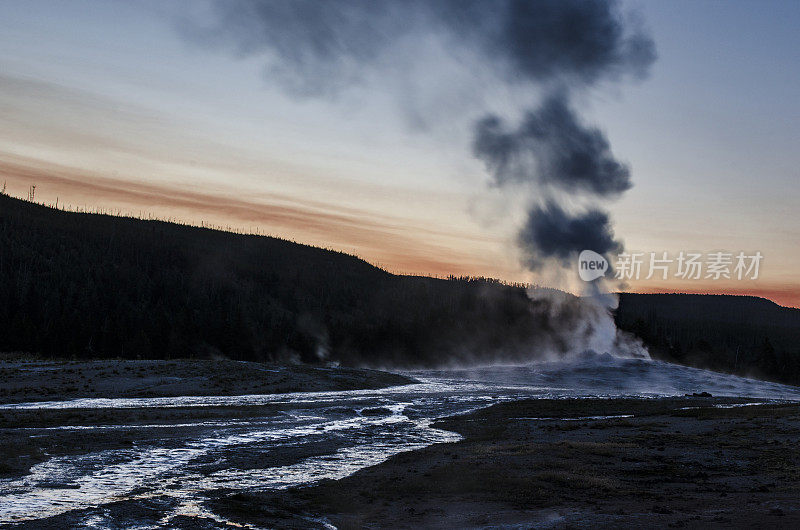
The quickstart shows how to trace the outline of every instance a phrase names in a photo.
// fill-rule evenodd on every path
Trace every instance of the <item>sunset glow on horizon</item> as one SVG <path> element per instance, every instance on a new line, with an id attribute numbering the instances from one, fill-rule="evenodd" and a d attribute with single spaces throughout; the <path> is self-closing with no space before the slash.
<path id="1" fill-rule="evenodd" d="M 424 82 L 400 86 L 396 72 L 328 98 L 287 95 L 256 59 L 201 47 L 187 35 L 187 20 L 206 15 L 196 4 L 140 1 L 123 4 L 40 2 L 31 10 L 16 2 L 0 5 L 0 117 L 0 182 L 11 196 L 26 197 L 30 186 L 36 185 L 36 203 L 155 218 L 262 234 L 351 253 L 395 274 L 488 276 L 511 282 L 540 283 L 542 278 L 524 269 L 514 241 L 525 214 L 512 191 L 489 185 L 485 166 L 469 153 L 471 125 L 486 110 L 509 115 L 536 99 L 517 86 L 494 86 L 490 73 L 474 68 L 469 58 L 451 56 L 432 45 L 431 56 L 412 63 L 401 49 L 391 59 L 415 66 Z M 624 2 L 644 18 L 659 49 L 649 78 L 619 87 L 602 86 L 576 103 L 590 120 L 608 134 L 615 155 L 630 166 L 633 185 L 617 202 L 607 201 L 616 236 L 635 251 L 761 252 L 764 256 L 759 280 L 736 281 L 682 280 L 628 282 L 632 292 L 682 292 L 762 296 L 785 306 L 800 307 L 800 216 L 800 155 L 794 145 L 800 134 L 799 74 L 795 65 L 800 44 L 792 23 L 800 9 L 791 4 L 756 15 L 770 30 L 739 36 L 737 24 L 746 13 L 736 1 L 723 10 L 713 4 Z M 710 24 L 688 28 L 682 15 L 689 8 Z M 787 51 L 785 59 L 769 53 L 776 46 Z"/>

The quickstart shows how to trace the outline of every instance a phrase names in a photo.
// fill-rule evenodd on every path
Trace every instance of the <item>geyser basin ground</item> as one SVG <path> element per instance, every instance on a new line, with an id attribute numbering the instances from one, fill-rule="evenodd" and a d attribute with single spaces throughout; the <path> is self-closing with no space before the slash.
<path id="1" fill-rule="evenodd" d="M 168 527 L 202 525 L 213 528 L 250 518 L 260 526 L 319 526 L 324 515 L 346 523 L 349 517 L 380 515 L 342 497 L 343 506 L 325 504 L 326 485 L 306 490 L 310 498 L 276 495 L 274 491 L 312 484 L 323 479 L 342 479 L 346 492 L 376 491 L 375 502 L 406 503 L 416 510 L 413 499 L 437 485 L 438 472 L 398 470 L 396 462 L 423 462 L 431 450 L 453 462 L 470 455 L 477 469 L 499 465 L 507 453 L 494 451 L 495 443 L 526 453 L 526 444 L 596 441 L 593 433 L 606 432 L 609 443 L 631 444 L 615 437 L 643 436 L 640 457 L 653 482 L 674 480 L 673 470 L 656 457 L 661 453 L 650 441 L 670 441 L 676 430 L 687 436 L 674 451 L 691 455 L 693 445 L 705 454 L 716 433 L 721 435 L 711 456 L 737 474 L 765 439 L 776 440 L 775 449 L 800 441 L 791 421 L 797 409 L 784 401 L 800 400 L 799 389 L 655 362 L 591 355 L 573 362 L 511 367 L 413 372 L 419 383 L 378 389 L 182 397 L 103 397 L 51 396 L 49 401 L 7 403 L 1 406 L 2 470 L 7 478 L 0 480 L 0 522 L 65 527 L 70 525 Z M 588 461 L 593 451 L 565 450 L 551 465 L 602 466 L 591 471 L 601 477 L 623 472 L 618 461 L 627 445 L 611 446 L 610 461 Z M 532 464 L 507 484 L 487 479 L 492 488 L 515 488 L 548 475 L 559 488 L 579 488 L 563 499 L 579 498 L 581 480 Z M 496 502 L 471 490 L 469 474 L 462 474 L 463 484 L 455 478 L 441 490 L 452 492 L 448 502 L 467 504 L 480 512 L 482 502 Z M 728 454 L 724 445 L 731 420 L 745 433 L 735 441 L 745 453 Z M 355 482 L 366 474 L 389 469 L 384 481 L 364 490 Z M 779 411 L 751 417 L 755 407 L 712 408 L 762 402 Z M 436 423 L 436 418 L 466 413 L 498 402 L 501 406 L 446 422 Z M 731 398 L 662 398 L 702 391 Z M 724 415 L 710 420 L 693 416 L 693 409 Z M 346 478 L 359 470 L 401 454 L 389 462 Z M 769 492 L 781 488 L 764 479 Z M 454 504 L 440 514 L 453 515 Z M 656 487 L 645 480 L 638 488 Z M 470 439 L 476 432 L 482 447 Z M 438 444 L 419 453 L 412 450 Z M 116 368 L 125 375 L 125 362 Z M 508 425 L 526 425 L 522 431 Z M 336 379 L 336 370 L 325 377 Z"/>
<path id="2" fill-rule="evenodd" d="M 265 527 L 306 527 L 311 516 L 340 528 L 738 528 L 797 528 L 800 523 L 800 407 L 796 404 L 741 406 L 712 398 L 663 398 L 646 400 L 602 399 L 528 400 L 504 403 L 437 422 L 435 426 L 463 434 L 464 440 L 451 444 L 437 444 L 412 453 L 405 453 L 339 481 L 324 481 L 312 487 L 237 495 L 221 492 L 208 507 L 234 521 Z"/>

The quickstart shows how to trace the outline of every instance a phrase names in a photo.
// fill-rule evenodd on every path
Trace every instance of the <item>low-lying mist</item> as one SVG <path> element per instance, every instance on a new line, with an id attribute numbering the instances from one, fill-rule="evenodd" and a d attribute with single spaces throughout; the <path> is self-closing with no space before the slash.
<path id="1" fill-rule="evenodd" d="M 477 300 L 482 307 L 465 311 L 463 322 L 432 330 L 422 328 L 420 332 L 426 343 L 424 347 L 409 351 L 375 351 L 372 357 L 356 361 L 361 366 L 387 369 L 452 368 L 519 365 L 541 362 L 569 361 L 590 355 L 601 354 L 622 358 L 650 360 L 650 356 L 643 342 L 633 335 L 617 328 L 612 311 L 616 307 L 617 297 L 614 293 L 594 293 L 585 297 L 552 288 L 531 287 L 527 289 L 501 287 L 490 283 L 484 285 Z"/>

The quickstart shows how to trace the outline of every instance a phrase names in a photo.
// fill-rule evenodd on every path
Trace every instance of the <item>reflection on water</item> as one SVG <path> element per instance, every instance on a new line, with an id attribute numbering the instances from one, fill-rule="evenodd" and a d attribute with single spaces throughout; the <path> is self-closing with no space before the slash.
<path id="1" fill-rule="evenodd" d="M 199 439 L 187 440 L 181 447 L 150 447 L 105 451 L 76 456 L 54 458 L 32 468 L 32 473 L 23 479 L 3 482 L 0 500 L 0 520 L 7 521 L 62 512 L 69 509 L 87 508 L 120 499 L 164 494 L 178 498 L 192 497 L 198 492 L 222 488 L 237 489 L 281 488 L 309 483 L 322 478 L 342 478 L 361 468 L 376 464 L 399 452 L 423 447 L 433 443 L 454 441 L 459 438 L 455 434 L 430 428 L 428 420 L 411 420 L 399 414 L 381 418 L 357 417 L 330 421 L 309 421 L 299 424 L 270 421 L 257 426 L 248 424 L 250 430 L 231 432 L 224 429 Z M 224 460 L 226 452 L 257 443 L 265 454 L 286 445 L 301 445 L 323 437 L 344 439 L 348 445 L 336 448 L 341 444 L 331 441 L 332 453 L 310 457 L 294 464 L 257 469 L 225 469 L 209 473 L 200 473 L 191 463 L 209 454 Z"/>
<path id="2" fill-rule="evenodd" d="M 264 395 L 124 399 L 87 399 L 4 405 L 0 408 L 105 408 L 278 405 L 281 413 L 255 419 L 127 426 L 63 426 L 54 429 L 110 430 L 126 428 L 161 432 L 172 429 L 187 434 L 163 439 L 154 434 L 134 447 L 53 458 L 32 468 L 31 474 L 23 478 L 0 481 L 0 522 L 39 518 L 81 508 L 91 508 L 126 499 L 172 498 L 158 524 L 168 526 L 171 516 L 191 514 L 222 522 L 220 518 L 202 507 L 203 493 L 218 489 L 247 490 L 289 487 L 311 483 L 324 478 L 341 478 L 367 466 L 374 465 L 399 452 L 457 440 L 458 435 L 430 427 L 433 418 L 469 411 L 498 401 L 543 397 L 633 396 L 652 397 L 706 391 L 718 396 L 748 397 L 760 400 L 800 400 L 797 388 L 650 361 L 594 356 L 567 363 L 542 363 L 530 366 L 411 372 L 422 383 L 389 389 Z M 102 514 L 92 513 L 82 522 L 103 528 L 112 525 Z"/>

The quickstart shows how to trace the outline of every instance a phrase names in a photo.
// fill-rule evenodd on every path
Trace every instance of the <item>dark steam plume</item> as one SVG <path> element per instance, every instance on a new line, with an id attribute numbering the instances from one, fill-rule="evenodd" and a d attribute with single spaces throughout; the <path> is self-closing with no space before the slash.
<path id="1" fill-rule="evenodd" d="M 233 50 L 238 55 L 262 59 L 266 77 L 296 96 L 329 96 L 352 85 L 371 82 L 388 75 L 400 80 L 419 71 L 412 68 L 428 52 L 432 41 L 458 59 L 483 72 L 490 72 L 507 87 L 531 88 L 531 99 L 546 93 L 541 103 L 522 113 L 517 126 L 510 126 L 492 112 L 476 122 L 472 144 L 473 154 L 484 163 L 495 186 L 517 186 L 528 195 L 526 219 L 517 236 L 525 266 L 536 272 L 551 263 L 563 268 L 570 266 L 582 249 L 588 249 L 605 255 L 622 249 L 614 234 L 608 214 L 597 203 L 620 195 L 632 186 L 629 167 L 615 158 L 606 135 L 598 128 L 586 125 L 575 112 L 573 95 L 604 82 L 644 78 L 656 57 L 653 40 L 615 0 L 242 0 L 216 2 L 213 20 L 192 30 L 195 37 Z M 581 346 L 607 352 L 623 348 L 608 309 L 610 305 L 602 296 L 565 302 L 548 291 L 529 292 L 539 323 L 533 326 L 555 344 L 572 344 L 570 338 L 582 336 Z M 569 194 L 579 195 L 584 208 L 576 213 L 566 199 Z M 564 317 L 564 308 L 574 309 L 583 331 Z M 379 85 L 401 100 L 404 94 L 391 82 Z M 439 91 L 453 88 L 447 82 L 434 84 Z M 456 109 L 465 113 L 481 113 L 482 109 Z M 600 293 L 600 285 L 591 285 L 590 292 Z"/>
<path id="2" fill-rule="evenodd" d="M 631 187 L 629 168 L 615 159 L 605 136 L 599 129 L 586 127 L 581 124 L 569 106 L 563 93 L 548 97 L 537 110 L 528 112 L 519 127 L 509 131 L 497 116 L 488 116 L 477 122 L 473 148 L 476 156 L 483 160 L 495 183 L 500 186 L 514 182 L 521 183 L 533 181 L 544 184 L 549 184 L 567 191 L 583 191 L 603 196 L 621 193 Z"/>
<path id="3" fill-rule="evenodd" d="M 484 0 L 453 0 L 444 2 L 422 2 L 431 6 L 438 17 L 448 29 L 464 39 L 480 45 L 486 57 L 493 61 L 503 62 L 515 78 L 539 83 L 553 79 L 591 84 L 603 79 L 615 79 L 625 74 L 643 78 L 655 57 L 654 42 L 639 28 L 626 24 L 615 0 L 508 0 L 499 2 Z"/>
<path id="4" fill-rule="evenodd" d="M 572 216 L 554 202 L 550 202 L 544 206 L 531 208 L 526 222 L 518 234 L 518 244 L 523 250 L 523 262 L 530 270 L 538 270 L 545 265 L 545 259 L 553 259 L 565 266 L 574 265 L 570 261 L 584 249 L 591 249 L 601 254 L 607 254 L 621 249 L 621 243 L 614 238 L 613 230 L 607 213 L 599 209 L 593 209 Z"/>
<path id="5" fill-rule="evenodd" d="M 437 35 L 455 52 L 460 49 L 475 52 L 485 64 L 502 73 L 507 80 L 538 83 L 555 80 L 569 84 L 589 85 L 603 79 L 616 79 L 626 74 L 643 77 L 656 56 L 653 42 L 640 28 L 627 24 L 615 0 L 579 0 L 228 0 L 214 3 L 215 19 L 191 31 L 206 41 L 216 42 L 233 49 L 240 56 L 264 56 L 266 76 L 281 82 L 290 92 L 308 96 L 330 93 L 362 80 L 371 70 L 394 67 L 381 62 L 386 52 L 405 39 L 418 40 L 427 35 Z"/>

